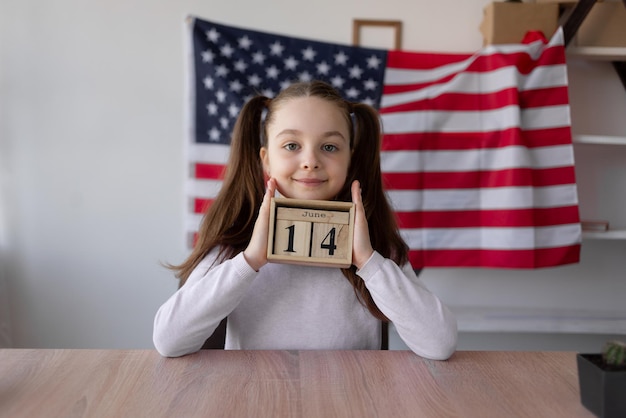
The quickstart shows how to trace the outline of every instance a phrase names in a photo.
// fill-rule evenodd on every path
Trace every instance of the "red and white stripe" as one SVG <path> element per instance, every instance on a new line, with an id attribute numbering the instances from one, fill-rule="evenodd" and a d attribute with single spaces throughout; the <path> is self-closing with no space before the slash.
<path id="1" fill-rule="evenodd" d="M 539 41 L 529 44 L 489 46 L 472 55 L 389 52 L 381 112 L 384 132 L 382 166 L 388 195 L 397 214 L 403 236 L 411 249 L 410 257 L 414 267 L 475 267 L 536 268 L 577 262 L 579 258 L 581 233 L 575 177 L 563 36 L 560 29 L 548 44 Z"/>

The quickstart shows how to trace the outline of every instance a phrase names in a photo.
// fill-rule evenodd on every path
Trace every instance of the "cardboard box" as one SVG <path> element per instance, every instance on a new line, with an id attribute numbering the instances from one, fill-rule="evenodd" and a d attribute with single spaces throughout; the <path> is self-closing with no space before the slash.
<path id="1" fill-rule="evenodd" d="M 592 8 L 578 30 L 575 39 L 575 45 L 580 46 L 626 47 L 626 6 L 621 2 L 608 2 L 596 3 Z"/>
<path id="2" fill-rule="evenodd" d="M 483 45 L 520 43 L 528 31 L 538 30 L 542 32 L 546 38 L 550 39 L 558 27 L 559 3 L 524 3 L 502 2 L 493 2 L 485 6 L 483 20 L 480 26 L 480 30 L 483 35 Z"/>

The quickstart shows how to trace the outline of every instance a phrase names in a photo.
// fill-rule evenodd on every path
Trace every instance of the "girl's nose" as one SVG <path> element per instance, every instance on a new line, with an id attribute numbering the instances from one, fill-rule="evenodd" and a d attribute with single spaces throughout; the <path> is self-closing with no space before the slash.
<path id="1" fill-rule="evenodd" d="M 320 165 L 316 153 L 312 151 L 304 153 L 301 163 L 301 168 L 309 170 L 318 169 Z"/>

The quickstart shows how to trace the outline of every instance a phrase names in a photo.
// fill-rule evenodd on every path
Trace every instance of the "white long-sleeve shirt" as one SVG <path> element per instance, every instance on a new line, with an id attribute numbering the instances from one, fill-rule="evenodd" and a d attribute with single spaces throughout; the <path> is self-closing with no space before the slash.
<path id="1" fill-rule="evenodd" d="M 381 323 L 358 301 L 352 286 L 339 269 L 331 268 L 268 263 L 257 272 L 248 264 L 242 253 L 220 264 L 212 266 L 217 252 L 212 252 L 194 270 L 185 284 L 160 307 L 154 319 L 153 342 L 161 356 L 177 357 L 198 351 L 223 318 L 228 317 L 225 349 L 381 349 Z M 402 339 L 413 352 L 423 357 L 440 360 L 447 359 L 456 350 L 457 336 L 457 324 L 453 314 L 422 284 L 409 264 L 402 268 L 375 252 L 357 273 L 364 281 L 378 307 L 393 323 Z"/>

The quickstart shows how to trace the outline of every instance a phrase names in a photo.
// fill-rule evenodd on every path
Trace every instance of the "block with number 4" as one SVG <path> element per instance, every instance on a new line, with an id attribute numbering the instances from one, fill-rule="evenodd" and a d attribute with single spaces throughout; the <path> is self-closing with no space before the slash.
<path id="1" fill-rule="evenodd" d="M 271 202 L 270 225 L 268 240 L 267 260 L 271 262 L 347 268 L 352 264 L 352 246 L 354 222 L 354 205 L 350 202 L 343 202 L 273 198 Z"/>

